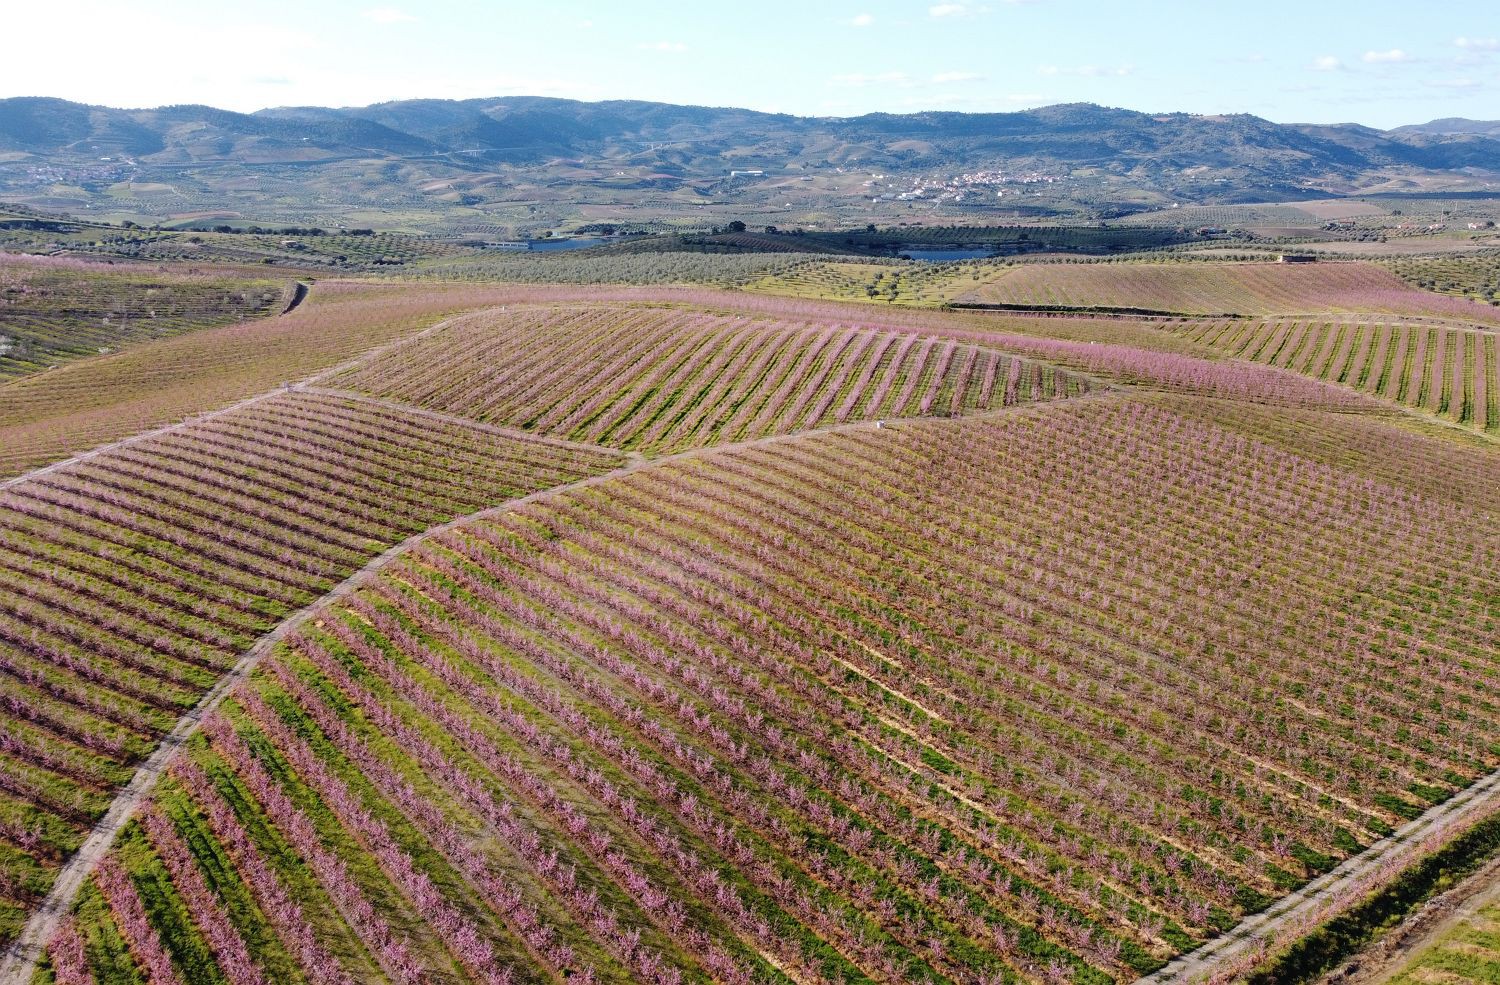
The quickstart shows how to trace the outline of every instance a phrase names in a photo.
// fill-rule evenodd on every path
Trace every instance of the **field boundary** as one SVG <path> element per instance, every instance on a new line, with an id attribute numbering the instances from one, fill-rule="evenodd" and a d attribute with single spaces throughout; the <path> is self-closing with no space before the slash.
<path id="1" fill-rule="evenodd" d="M 311 286 L 304 281 L 296 281 L 292 286 L 290 294 L 280 314 L 285 315 L 297 308 L 307 297 Z"/>
<path id="2" fill-rule="evenodd" d="M 1435 947 L 1439 947 L 1448 935 L 1491 903 L 1500 902 L 1500 855 L 1447 891 L 1430 899 L 1386 936 L 1351 956 L 1341 965 L 1344 981 L 1350 985 L 1380 985 L 1401 973 L 1408 964 L 1419 960 Z"/>
<path id="3" fill-rule="evenodd" d="M 1203 981 L 1212 975 L 1216 966 L 1254 948 L 1272 943 L 1277 930 L 1314 909 L 1351 877 L 1371 868 L 1423 836 L 1430 836 L 1450 829 L 1487 807 L 1500 796 L 1500 769 L 1496 769 L 1390 834 L 1261 911 L 1246 918 L 1229 931 L 1174 959 L 1156 972 L 1138 980 L 1136 985 L 1160 985 Z"/>

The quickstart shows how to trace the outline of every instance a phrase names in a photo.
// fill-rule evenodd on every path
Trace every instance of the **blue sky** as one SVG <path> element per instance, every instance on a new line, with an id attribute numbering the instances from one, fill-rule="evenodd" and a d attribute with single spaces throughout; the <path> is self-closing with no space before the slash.
<path id="1" fill-rule="evenodd" d="M 1356 122 L 1385 127 L 1446 116 L 1500 118 L 1500 1 L 1324 0 L 1113 0 L 771 0 L 479 2 L 475 0 L 248 0 L 233 4 L 186 0 L 72 0 L 9 6 L 1 20 L 12 43 L 0 65 L 0 96 L 50 95 L 119 107 L 195 101 L 242 111 L 277 105 L 352 105 L 414 97 L 460 98 L 528 94 L 586 99 L 633 98 L 821 115 L 925 110 L 1004 111 L 1075 100 L 1149 111 L 1249 112 L 1282 122 Z"/>

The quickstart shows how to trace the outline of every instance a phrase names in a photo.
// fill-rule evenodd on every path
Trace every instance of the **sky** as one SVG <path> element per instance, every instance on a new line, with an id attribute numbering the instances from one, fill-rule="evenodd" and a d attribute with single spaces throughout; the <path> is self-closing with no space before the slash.
<path id="1" fill-rule="evenodd" d="M 0 18 L 10 42 L 0 63 L 0 96 L 44 95 L 124 108 L 198 102 L 240 111 L 287 105 L 354 106 L 399 99 L 543 95 L 589 100 L 627 98 L 825 116 L 930 110 L 1007 111 L 1080 100 L 1150 112 L 1251 113 L 1279 122 L 1359 123 L 1382 128 L 1452 116 L 1500 119 L 1500 0 L 1251 0 L 852 0 L 619 0 L 615 2 L 475 0 L 69 0 L 49 3 L 9 3 Z"/>

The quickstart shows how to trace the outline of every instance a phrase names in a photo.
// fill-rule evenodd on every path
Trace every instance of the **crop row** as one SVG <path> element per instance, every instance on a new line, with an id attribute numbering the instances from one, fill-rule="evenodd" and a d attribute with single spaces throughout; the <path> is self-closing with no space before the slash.
<path id="1" fill-rule="evenodd" d="M 304 304 L 286 317 L 260 319 L 132 346 L 119 353 L 70 363 L 55 370 L 0 384 L 0 476 L 13 475 L 107 442 L 225 405 L 345 361 L 365 351 L 426 328 L 445 315 L 488 306 L 594 300 L 631 303 L 683 303 L 720 308 L 728 306 L 782 318 L 848 319 L 849 307 L 698 289 L 607 288 L 560 285 L 399 284 L 375 282 L 319 281 Z M 941 326 L 934 312 L 880 312 L 880 322 L 898 330 L 934 331 Z M 48 263 L 78 268 L 96 266 L 83 261 L 54 259 Z"/>
<path id="2" fill-rule="evenodd" d="M 518 288 L 416 287 L 378 283 L 324 282 L 315 286 L 308 300 L 288 316 L 252 320 L 130 346 L 117 353 L 69 363 L 47 373 L 34 374 L 0 385 L 0 476 L 13 475 L 101 444 L 221 407 L 347 360 L 366 350 L 416 332 L 448 313 L 517 298 Z"/>
<path id="3" fill-rule="evenodd" d="M 813 254 L 801 253 L 678 252 L 668 253 L 561 251 L 486 251 L 482 255 L 430 261 L 403 271 L 409 275 L 461 281 L 569 284 L 705 285 L 736 286 L 806 263 Z"/>
<path id="4" fill-rule="evenodd" d="M 1371 478 L 1384 485 L 1407 489 L 1428 499 L 1449 501 L 1493 512 L 1500 512 L 1500 458 L 1481 445 L 1481 439 L 1455 440 L 1458 436 L 1435 423 L 1422 429 L 1413 419 L 1395 420 L 1378 415 L 1351 414 L 1313 408 L 1290 408 L 1177 394 L 1160 394 L 1151 400 L 1182 415 L 1203 420 L 1300 456 Z"/>
<path id="5" fill-rule="evenodd" d="M 311 602 L 390 545 L 443 520 L 609 468 L 616 456 L 492 434 L 462 422 L 409 418 L 382 405 L 291 391 L 184 429 L 122 447 L 18 483 L 0 494 L 0 839 L 11 874 L 0 890 L 13 918 L 31 905 L 142 756 L 257 638 L 290 612 Z"/>
<path id="6" fill-rule="evenodd" d="M 857 420 L 934 415 L 947 416 L 1081 393 L 1088 382 L 1069 374 L 962 342 L 848 327 L 820 326 L 662 309 L 598 307 L 527 310 L 476 318 L 397 347 L 338 378 L 343 385 L 464 416 L 620 447 L 665 450 L 786 433 Z"/>
<path id="7" fill-rule="evenodd" d="M 179 972 L 211 952 L 220 971 L 242 960 L 219 918 L 229 899 L 245 891 L 260 904 L 230 914 L 251 961 L 329 981 L 381 967 L 392 980 L 607 981 L 1130 981 L 1495 767 L 1495 614 L 1487 606 L 1500 554 L 1487 514 L 1429 501 L 1243 439 L 1137 401 L 1087 401 L 995 421 L 901 423 L 657 467 L 435 536 L 369 586 L 313 617 L 208 725 L 176 767 L 157 809 L 191 843 L 198 867 L 233 865 L 223 905 L 203 896 L 150 817 L 144 823 L 177 888 L 150 912 L 166 915 L 141 928 L 124 908 L 112 920 L 140 966 L 162 941 Z M 157 862 L 121 855 L 144 887 Z M 77 940 L 60 937 L 54 962 L 77 959 Z"/>
<path id="8" fill-rule="evenodd" d="M 1251 205 L 1206 206 L 1189 206 L 1142 212 L 1124 217 L 1116 221 L 1119 225 L 1170 227 L 1178 226 L 1236 228 L 1252 225 L 1305 226 L 1315 229 L 1325 224 L 1327 220 L 1312 212 L 1293 205 L 1255 204 Z M 1371 212 L 1383 211 L 1376 207 Z"/>
<path id="9" fill-rule="evenodd" d="M 1320 321 L 1286 319 L 1271 321 L 1208 322 L 1175 328 L 1181 336 L 1240 358 L 1287 369 L 1352 388 L 1442 416 L 1478 430 L 1500 431 L 1500 350 L 1495 333 L 1407 323 L 1376 324 L 1354 321 Z"/>
<path id="10" fill-rule="evenodd" d="M 1122 307 L 1188 314 L 1315 314 L 1327 312 L 1361 312 L 1433 316 L 1469 322 L 1500 324 L 1500 312 L 1469 300 L 1415 290 L 1387 270 L 1369 263 L 1329 262 L 1307 264 L 1120 263 L 1023 264 L 1011 267 L 963 296 L 963 300 L 1049 307 Z"/>

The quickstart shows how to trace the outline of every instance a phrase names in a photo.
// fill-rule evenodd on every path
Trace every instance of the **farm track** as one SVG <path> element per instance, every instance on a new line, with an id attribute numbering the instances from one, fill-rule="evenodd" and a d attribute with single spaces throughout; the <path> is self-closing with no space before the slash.
<path id="1" fill-rule="evenodd" d="M 307 297 L 310 289 L 307 283 L 298 280 L 293 286 L 291 295 L 280 313 L 282 315 L 288 314 L 297 308 Z"/>
<path id="2" fill-rule="evenodd" d="M 192 709 L 184 714 L 116 796 L 76 853 L 63 865 L 43 902 L 8 948 L 0 967 L 0 985 L 27 985 L 46 944 L 69 909 L 92 869 L 108 852 L 120 830 L 149 797 L 173 755 L 276 645 L 315 613 L 363 587 L 392 562 L 426 540 L 469 523 L 499 516 L 537 501 L 602 484 L 648 468 L 775 445 L 819 435 L 898 428 L 901 423 L 920 422 L 922 418 L 895 418 L 882 421 L 862 421 L 694 449 L 655 458 L 626 451 L 627 465 L 603 473 L 517 497 L 430 527 L 385 550 L 322 596 L 292 614 L 258 639 Z M 290 391 L 349 397 L 420 416 L 460 421 L 472 427 L 476 422 L 384 400 L 315 386 L 314 381 L 341 372 L 353 363 L 374 355 L 374 351 L 300 383 L 263 393 L 218 411 L 103 446 L 0 484 L 0 488 L 150 437 L 168 433 Z M 965 415 L 970 420 L 1031 414 L 1063 402 L 1120 398 L 1124 387 L 1033 404 L 1020 405 Z M 619 450 L 546 438 L 553 445 L 619 454 Z M 480 424 L 480 428 L 507 436 L 524 432 Z M 436 332 L 458 318 L 436 324 L 420 334 Z"/>
<path id="3" fill-rule="evenodd" d="M 1229 932 L 1174 960 L 1158 971 L 1139 980 L 1136 985 L 1160 985 L 1203 981 L 1212 975 L 1217 965 L 1273 940 L 1278 930 L 1314 909 L 1348 879 L 1367 871 L 1418 838 L 1425 838 L 1450 830 L 1467 818 L 1489 807 L 1500 795 L 1500 770 L 1496 770 L 1404 825 L 1388 836 L 1260 912 L 1247 918 Z"/>
<path id="4" fill-rule="evenodd" d="M 1402 974 L 1408 964 L 1433 948 L 1441 946 L 1444 939 L 1493 903 L 1500 902 L 1500 857 L 1448 892 L 1434 899 L 1381 942 L 1384 947 L 1378 956 L 1365 953 L 1358 954 L 1344 967 L 1343 978 L 1348 985 L 1381 985 Z"/>

